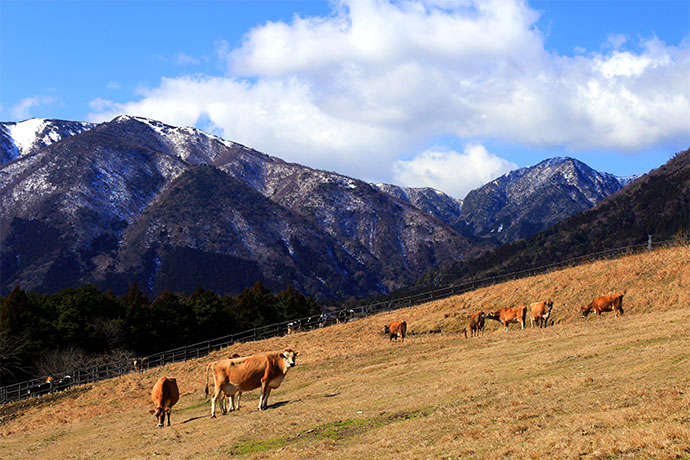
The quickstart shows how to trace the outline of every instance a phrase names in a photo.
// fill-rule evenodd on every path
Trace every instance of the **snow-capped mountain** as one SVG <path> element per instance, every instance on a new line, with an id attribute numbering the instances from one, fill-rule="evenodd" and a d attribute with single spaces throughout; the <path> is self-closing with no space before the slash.
<path id="1" fill-rule="evenodd" d="M 471 192 L 465 197 L 461 214 L 454 227 L 466 234 L 493 239 L 500 243 L 510 242 L 531 236 L 572 215 L 591 208 L 605 197 L 619 190 L 623 185 L 617 177 L 608 173 L 597 172 L 585 164 L 573 158 L 552 158 L 533 166 L 512 171 Z"/>
<path id="2" fill-rule="evenodd" d="M 389 184 L 371 184 L 381 191 L 411 204 L 421 210 L 449 224 L 456 222 L 460 215 L 462 206 L 462 201 L 454 198 L 440 191 L 427 187 L 416 188 L 414 187 L 406 187 Z"/>
<path id="3" fill-rule="evenodd" d="M 48 292 L 89 282 L 122 293 L 133 280 L 153 295 L 165 290 L 190 291 L 200 285 L 220 293 L 235 293 L 261 279 L 270 289 L 283 289 L 291 284 L 300 291 L 319 298 L 358 297 L 384 293 L 410 283 L 430 269 L 478 252 L 481 248 L 439 220 L 356 179 L 286 162 L 193 128 L 181 128 L 142 118 L 123 116 L 67 137 L 0 166 L 0 225 L 2 229 L 2 292 L 18 284 L 25 288 Z"/>
<path id="4" fill-rule="evenodd" d="M 20 122 L 0 122 L 0 165 L 21 157 L 33 153 L 38 150 L 68 137 L 82 132 L 92 128 L 95 124 L 91 123 L 48 119 L 31 119 Z"/>

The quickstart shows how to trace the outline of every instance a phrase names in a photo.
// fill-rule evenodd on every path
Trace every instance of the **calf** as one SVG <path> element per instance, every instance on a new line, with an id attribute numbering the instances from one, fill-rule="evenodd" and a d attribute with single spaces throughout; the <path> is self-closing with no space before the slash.
<path id="1" fill-rule="evenodd" d="M 404 343 L 405 334 L 406 336 L 407 325 L 405 321 L 394 321 L 388 326 L 384 326 L 384 331 L 389 337 L 389 341 L 393 340 L 394 337 L 397 343 L 399 337 Z"/>
<path id="2" fill-rule="evenodd" d="M 239 410 L 239 396 L 241 392 L 248 391 L 261 387 L 261 393 L 259 401 L 259 410 L 265 410 L 271 390 L 279 387 L 291 367 L 295 366 L 295 359 L 299 353 L 288 348 L 283 351 L 258 354 L 241 358 L 220 360 L 208 364 L 206 372 L 206 392 L 208 396 L 209 372 L 213 373 L 215 388 L 211 403 L 211 417 L 215 418 L 215 411 L 217 400 L 223 392 L 229 397 L 232 410 Z M 235 405 L 235 395 L 237 395 L 237 400 Z"/>
<path id="3" fill-rule="evenodd" d="M 504 326 L 504 331 L 508 332 L 508 324 L 512 322 L 518 322 L 521 324 L 521 328 L 524 329 L 526 316 L 527 307 L 523 305 L 521 306 L 504 308 L 500 310 L 494 311 L 487 314 L 485 318 L 500 321 Z"/>
<path id="4" fill-rule="evenodd" d="M 531 317 L 530 315 L 531 323 L 531 329 L 536 322 L 538 327 L 546 327 L 551 312 L 553 307 L 553 303 L 549 298 L 549 300 L 532 303 L 529 308 L 530 308 Z"/>
<path id="5" fill-rule="evenodd" d="M 622 301 L 625 291 L 624 292 L 606 296 L 601 296 L 596 298 L 588 305 L 581 308 L 582 312 L 582 317 L 584 318 L 592 311 L 596 312 L 598 320 L 600 317 L 602 312 L 614 311 L 616 317 L 623 315 Z"/>
<path id="6" fill-rule="evenodd" d="M 155 384 L 152 390 L 151 398 L 156 408 L 149 411 L 153 414 L 158 422 L 158 427 L 163 427 L 166 415 L 167 413 L 167 425 L 170 426 L 170 414 L 172 407 L 179 401 L 179 390 L 175 378 L 161 377 Z"/>

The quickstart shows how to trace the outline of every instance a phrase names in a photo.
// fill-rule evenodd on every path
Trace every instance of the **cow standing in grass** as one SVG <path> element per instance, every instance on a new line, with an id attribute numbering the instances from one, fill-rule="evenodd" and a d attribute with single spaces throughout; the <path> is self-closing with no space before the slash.
<path id="1" fill-rule="evenodd" d="M 394 321 L 388 326 L 384 326 L 384 333 L 389 336 L 389 341 L 395 339 L 396 343 L 399 337 L 403 342 L 406 335 L 407 325 L 405 321 Z"/>
<path id="2" fill-rule="evenodd" d="M 468 327 L 462 331 L 467 339 L 468 337 L 467 330 L 469 327 L 470 333 L 470 337 L 479 336 L 479 333 L 484 330 L 485 324 L 485 319 L 486 315 L 484 311 L 480 311 L 472 314 L 468 317 Z"/>
<path id="3" fill-rule="evenodd" d="M 216 404 L 222 392 L 229 396 L 231 410 L 239 410 L 239 393 L 246 391 L 250 391 L 260 387 L 259 410 L 265 410 L 271 390 L 279 387 L 291 367 L 295 366 L 295 358 L 300 354 L 288 348 L 280 352 L 272 352 L 253 355 L 247 357 L 232 359 L 226 359 L 210 363 L 206 371 L 206 395 L 208 395 L 209 383 L 209 372 L 213 373 L 215 388 L 211 403 L 211 417 L 215 418 L 215 412 Z"/>
<path id="4" fill-rule="evenodd" d="M 172 407 L 179 401 L 179 390 L 175 378 L 165 377 L 161 377 L 153 387 L 151 397 L 154 404 L 156 405 L 156 409 L 150 410 L 150 414 L 154 414 L 158 422 L 158 427 L 163 427 L 166 415 L 167 415 L 167 425 L 170 426 L 170 415 Z"/>
<path id="5" fill-rule="evenodd" d="M 533 327 L 536 322 L 538 327 L 546 327 L 553 307 L 553 303 L 550 299 L 548 300 L 533 303 L 530 305 L 531 323 L 531 327 Z"/>
<path id="6" fill-rule="evenodd" d="M 602 312 L 607 312 L 614 311 L 615 317 L 622 316 L 624 312 L 622 306 L 622 300 L 625 292 L 621 293 L 617 293 L 612 295 L 596 297 L 589 305 L 581 308 L 582 312 L 582 317 L 584 318 L 592 311 L 596 312 L 598 320 L 600 317 Z"/>
<path id="7" fill-rule="evenodd" d="M 501 322 L 504 326 L 504 331 L 507 332 L 509 323 L 514 322 L 519 322 L 523 330 L 525 327 L 525 323 L 527 307 L 523 305 L 522 306 L 502 308 L 504 309 L 491 312 L 486 315 L 486 319 L 492 319 Z"/>

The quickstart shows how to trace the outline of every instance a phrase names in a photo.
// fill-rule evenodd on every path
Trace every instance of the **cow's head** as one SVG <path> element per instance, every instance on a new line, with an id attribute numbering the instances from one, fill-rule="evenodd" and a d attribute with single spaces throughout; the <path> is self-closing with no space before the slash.
<path id="1" fill-rule="evenodd" d="M 584 318 L 589 314 L 591 310 L 591 306 L 587 306 L 585 307 L 581 307 L 582 313 L 582 318 Z"/>
<path id="2" fill-rule="evenodd" d="M 299 354 L 298 352 L 293 350 L 289 348 L 286 348 L 281 354 L 281 356 L 284 360 L 287 368 L 289 368 L 295 366 L 295 359 Z"/>
<path id="3" fill-rule="evenodd" d="M 500 312 L 498 311 L 491 311 L 493 312 L 486 313 L 485 318 L 487 319 L 491 319 L 498 320 L 500 315 Z"/>
<path id="4" fill-rule="evenodd" d="M 154 415 L 158 423 L 157 426 L 159 427 L 163 427 L 166 413 L 170 411 L 170 409 L 166 409 L 162 407 L 159 407 L 155 409 L 151 409 L 149 412 Z"/>
<path id="5" fill-rule="evenodd" d="M 385 325 L 384 328 L 384 334 L 388 335 L 389 333 L 390 335 L 390 330 L 388 325 Z"/>
<path id="6" fill-rule="evenodd" d="M 553 307 L 553 303 L 550 299 L 548 300 L 547 300 L 545 304 L 547 308 L 548 312 L 552 312 L 551 311 Z"/>

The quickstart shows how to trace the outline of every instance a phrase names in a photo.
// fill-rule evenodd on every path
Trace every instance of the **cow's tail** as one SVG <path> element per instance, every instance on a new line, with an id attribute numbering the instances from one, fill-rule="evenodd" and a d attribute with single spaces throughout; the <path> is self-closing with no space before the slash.
<path id="1" fill-rule="evenodd" d="M 209 390 L 209 372 L 213 364 L 213 362 L 212 362 L 208 364 L 206 370 L 206 381 L 205 392 L 206 398 L 208 398 Z"/>

